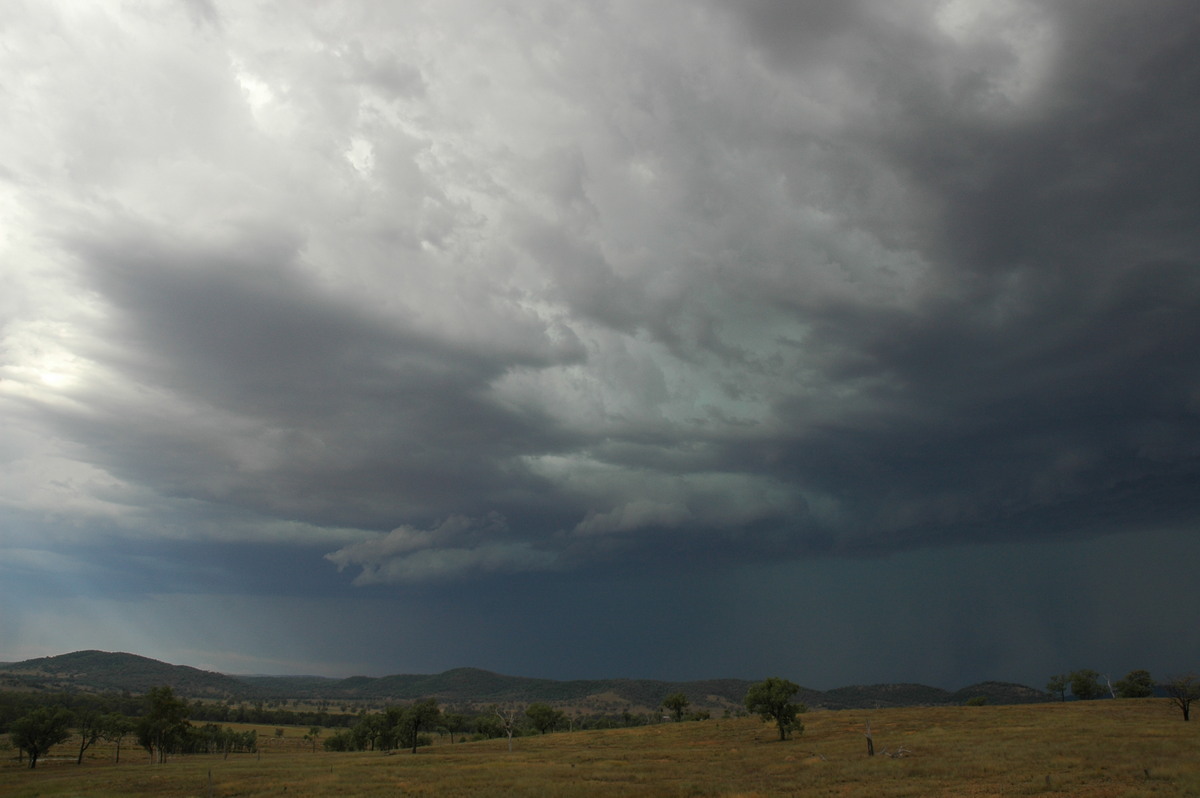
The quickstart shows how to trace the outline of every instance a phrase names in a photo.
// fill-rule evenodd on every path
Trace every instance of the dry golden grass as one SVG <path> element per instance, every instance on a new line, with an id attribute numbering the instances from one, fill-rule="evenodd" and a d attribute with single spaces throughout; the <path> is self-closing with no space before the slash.
<path id="1" fill-rule="evenodd" d="M 995 796 L 1032 795 L 1104 798 L 1119 796 L 1200 796 L 1200 723 L 1186 723 L 1160 699 L 1002 707 L 917 708 L 809 713 L 804 735 L 780 743 L 773 728 L 753 719 L 718 720 L 621 730 L 564 733 L 515 740 L 511 754 L 505 740 L 433 746 L 412 755 L 310 753 L 301 737 L 308 729 L 288 728 L 282 740 L 274 737 L 274 727 L 257 727 L 264 746 L 260 755 L 181 757 L 160 766 L 149 765 L 141 749 L 126 748 L 120 765 L 111 765 L 111 751 L 100 750 L 76 767 L 68 743 L 52 752 L 52 758 L 31 772 L 10 760 L 0 766 L 0 796 L 339 796 L 745 796 Z M 870 719 L 877 751 L 905 748 L 912 753 L 901 758 L 867 757 L 863 730 Z"/>

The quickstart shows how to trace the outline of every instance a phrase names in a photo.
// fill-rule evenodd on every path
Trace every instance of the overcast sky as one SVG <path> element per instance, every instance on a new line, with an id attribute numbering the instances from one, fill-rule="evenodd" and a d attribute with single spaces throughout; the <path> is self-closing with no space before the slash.
<path id="1" fill-rule="evenodd" d="M 811 688 L 905 680 L 956 688 L 988 678 L 1042 685 L 1051 673 L 1087 666 L 1117 678 L 1135 667 L 1160 675 L 1200 668 L 1200 583 L 1200 10 L 1192 0 L 917 0 L 268 2 L 135 0 L 91 3 L 26 1 L 0 9 L 0 656 L 9 661 L 88 648 L 123 650 L 228 673 L 421 674 L 464 665 L 545 678 L 784 676 Z"/>

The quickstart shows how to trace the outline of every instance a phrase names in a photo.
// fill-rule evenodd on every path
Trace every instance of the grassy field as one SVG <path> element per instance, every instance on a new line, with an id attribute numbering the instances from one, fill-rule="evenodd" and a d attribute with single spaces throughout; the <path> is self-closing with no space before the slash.
<path id="1" fill-rule="evenodd" d="M 0 767 L 0 795 L 9 796 L 367 796 L 778 796 L 995 796 L 1028 795 L 1088 797 L 1131 796 L 1200 796 L 1200 722 L 1187 723 L 1161 699 L 1014 706 L 885 709 L 809 713 L 804 734 L 781 743 L 774 729 L 755 719 L 730 719 L 616 730 L 563 733 L 516 739 L 511 753 L 505 740 L 431 746 L 418 752 L 341 754 L 311 751 L 302 737 L 308 729 L 288 728 L 280 739 L 272 727 L 258 727 L 262 750 L 258 755 L 178 757 L 164 765 L 149 765 L 142 750 L 127 746 L 118 765 L 111 764 L 111 750 L 100 749 L 76 766 L 69 742 L 51 752 L 51 758 L 30 771 L 9 758 Z M 878 756 L 867 758 L 864 728 L 870 720 Z M 882 754 L 903 748 L 907 754 L 896 759 Z"/>

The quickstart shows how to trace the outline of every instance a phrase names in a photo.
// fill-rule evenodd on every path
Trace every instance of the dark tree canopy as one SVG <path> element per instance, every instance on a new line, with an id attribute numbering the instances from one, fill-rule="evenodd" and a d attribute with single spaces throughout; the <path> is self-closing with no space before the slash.
<path id="1" fill-rule="evenodd" d="M 144 747 L 153 759 L 160 763 L 165 761 L 167 752 L 179 747 L 189 727 L 187 702 L 176 697 L 169 686 L 151 688 L 146 696 L 147 712 L 138 722 L 137 731 L 139 743 Z"/>
<path id="2" fill-rule="evenodd" d="M 678 722 L 683 720 L 684 713 L 690 704 L 689 698 L 682 692 L 675 692 L 663 699 L 661 706 L 672 714 L 674 720 Z"/>
<path id="3" fill-rule="evenodd" d="M 1145 670 L 1135 670 L 1130 672 L 1122 679 L 1117 682 L 1114 686 L 1117 696 L 1121 698 L 1140 698 L 1152 696 L 1154 691 L 1154 682 L 1149 672 Z"/>
<path id="4" fill-rule="evenodd" d="M 115 712 L 103 715 L 100 719 L 100 733 L 102 738 L 109 742 L 115 743 L 115 749 L 114 762 L 119 763 L 121 744 L 125 736 L 134 731 L 136 726 L 133 720 L 124 715 Z"/>
<path id="5" fill-rule="evenodd" d="M 442 725 L 450 735 L 450 742 L 454 744 L 454 734 L 465 732 L 469 727 L 469 719 L 465 714 L 454 712 L 445 712 L 442 716 Z"/>
<path id="6" fill-rule="evenodd" d="M 39 757 L 55 745 L 65 742 L 70 736 L 69 726 L 72 720 L 72 714 L 67 709 L 42 707 L 34 710 L 27 715 L 13 722 L 10 728 L 10 736 L 14 745 L 29 754 L 29 768 L 35 768 Z"/>
<path id="7" fill-rule="evenodd" d="M 1068 674 L 1058 674 L 1050 677 L 1046 687 L 1047 691 L 1058 696 L 1061 701 L 1066 701 L 1066 691 L 1069 684 L 1070 678 Z"/>
<path id="8" fill-rule="evenodd" d="M 430 698 L 415 702 L 404 710 L 400 725 L 400 742 L 411 748 L 411 752 L 415 754 L 420 741 L 420 731 L 434 728 L 442 716 L 438 703 L 435 699 Z"/>
<path id="9" fill-rule="evenodd" d="M 1072 694 L 1079 700 L 1090 700 L 1100 698 L 1103 694 L 1103 689 L 1099 681 L 1100 676 L 1096 671 L 1089 669 L 1082 669 L 1071 672 L 1070 677 L 1070 683 Z"/>
<path id="10" fill-rule="evenodd" d="M 80 739 L 80 745 L 77 757 L 77 764 L 82 764 L 85 751 L 103 737 L 105 731 L 104 716 L 99 710 L 89 709 L 77 714 L 76 723 Z"/>
<path id="11" fill-rule="evenodd" d="M 803 732 L 803 725 L 797 716 L 808 709 L 802 704 L 795 703 L 791 700 L 799 690 L 799 686 L 787 680 L 777 677 L 771 677 L 750 687 L 745 698 L 745 705 L 749 711 L 759 714 L 764 722 L 776 722 L 781 740 L 785 740 L 793 730 Z"/>
<path id="12" fill-rule="evenodd" d="M 566 716 L 560 711 L 544 703 L 533 703 L 526 710 L 526 715 L 540 733 L 544 734 L 562 724 Z"/>

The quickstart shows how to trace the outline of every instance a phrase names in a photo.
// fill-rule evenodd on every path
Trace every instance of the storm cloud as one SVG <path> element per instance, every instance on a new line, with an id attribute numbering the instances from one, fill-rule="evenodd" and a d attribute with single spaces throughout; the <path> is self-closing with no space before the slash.
<path id="1" fill-rule="evenodd" d="M 1186 2 L 1024 2 L 475 3 L 39 3 L 7 12 L 2 51 L 0 378 L 0 501 L 10 568 L 25 574 L 89 571 L 105 596 L 118 553 L 143 547 L 170 571 L 202 559 L 226 577 L 187 576 L 188 590 L 224 597 L 273 567 L 304 574 L 332 602 L 417 602 L 422 595 L 523 595 L 506 616 L 528 639 L 540 597 L 574 583 L 592 601 L 658 573 L 707 573 L 712 593 L 688 587 L 694 609 L 785 567 L 908 580 L 910 563 L 982 547 L 1093 546 L 1103 539 L 1190 541 L 1200 517 L 1200 119 L 1200 15 Z M 990 649 L 956 638 L 943 677 L 983 675 Z M 14 613 L 8 656 L 43 654 Z M 1081 656 L 1069 647 L 1036 640 L 1035 656 Z M 704 618 L 669 602 L 700 637 Z M 563 617 L 543 628 L 549 640 L 576 622 Z M 1029 576 L 1031 595 L 1054 582 L 1050 573 Z M 1177 649 L 1152 664 L 1182 668 Z M 449 643 L 444 658 L 479 656 Z M 607 623 L 581 608 L 588 629 Z"/>

